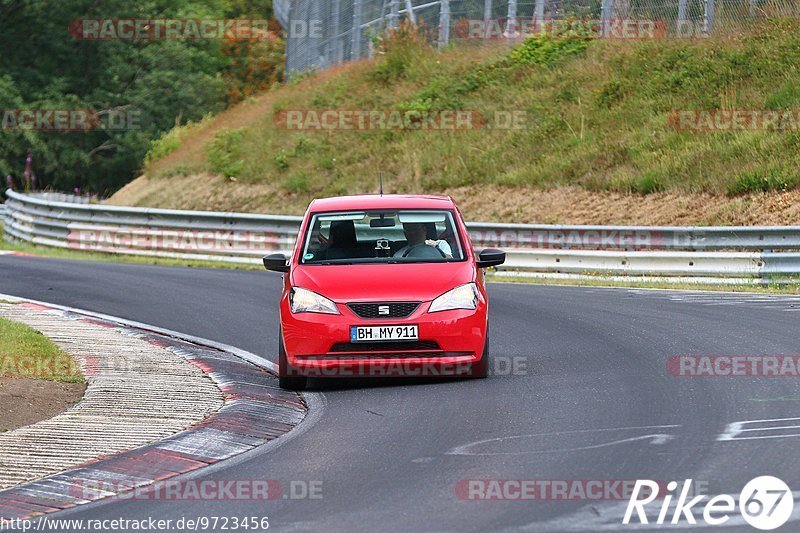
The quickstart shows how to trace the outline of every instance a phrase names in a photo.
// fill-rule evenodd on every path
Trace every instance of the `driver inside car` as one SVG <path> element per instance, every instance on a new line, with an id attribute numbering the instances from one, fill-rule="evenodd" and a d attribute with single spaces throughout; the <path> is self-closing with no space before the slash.
<path id="1" fill-rule="evenodd" d="M 452 258 L 452 251 L 448 243 L 442 239 L 438 241 L 427 239 L 427 228 L 425 223 L 404 223 L 403 228 L 408 244 L 395 253 L 394 257 L 404 258 L 405 257 L 430 258 Z"/>

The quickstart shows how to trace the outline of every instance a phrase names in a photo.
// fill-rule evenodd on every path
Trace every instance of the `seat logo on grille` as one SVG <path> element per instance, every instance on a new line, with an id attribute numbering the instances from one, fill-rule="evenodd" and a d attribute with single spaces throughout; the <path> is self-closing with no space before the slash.
<path id="1" fill-rule="evenodd" d="M 390 313 L 390 307 L 387 305 L 382 305 L 378 306 L 378 314 L 381 315 L 389 315 Z"/>

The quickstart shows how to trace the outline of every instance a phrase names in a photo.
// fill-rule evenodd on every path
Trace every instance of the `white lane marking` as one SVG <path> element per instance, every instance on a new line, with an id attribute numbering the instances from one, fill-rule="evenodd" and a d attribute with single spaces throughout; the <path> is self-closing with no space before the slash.
<path id="1" fill-rule="evenodd" d="M 534 434 L 514 435 L 481 440 L 455 447 L 445 453 L 447 455 L 474 456 L 493 456 L 516 455 L 578 451 L 594 449 L 643 440 L 648 441 L 653 445 L 662 445 L 673 439 L 674 435 L 663 433 L 651 433 L 604 442 L 571 448 L 543 449 L 527 451 L 512 451 L 508 452 L 498 451 L 489 452 L 473 451 L 472 448 L 490 444 L 495 445 L 513 441 L 522 441 L 530 439 L 553 436 L 587 434 L 598 434 L 617 431 L 636 431 L 656 429 L 668 429 L 681 427 L 678 425 L 659 425 L 655 426 L 640 426 L 578 430 Z"/>
<path id="2" fill-rule="evenodd" d="M 800 437 L 798 433 L 784 434 L 776 433 L 780 431 L 800 429 L 800 425 L 796 424 L 800 419 L 796 417 L 794 418 L 768 419 L 744 421 L 739 421 L 727 424 L 723 433 L 717 437 L 717 441 L 755 440 L 781 438 Z M 749 436 L 739 436 L 745 433 L 760 432 L 771 432 L 777 432 L 773 434 Z M 755 427 L 758 424 L 763 424 L 763 426 Z"/>
<path id="3" fill-rule="evenodd" d="M 770 310 L 795 312 L 800 310 L 800 296 L 794 295 L 772 294 L 721 293 L 708 292 L 704 293 L 669 293 L 645 292 L 635 289 L 628 292 L 641 296 L 649 296 L 655 298 L 665 298 L 669 301 L 706 306 L 750 306 Z"/>

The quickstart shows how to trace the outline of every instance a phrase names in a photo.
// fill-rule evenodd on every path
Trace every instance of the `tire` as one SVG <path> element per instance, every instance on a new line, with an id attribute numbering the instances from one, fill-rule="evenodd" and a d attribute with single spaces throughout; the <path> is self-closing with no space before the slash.
<path id="1" fill-rule="evenodd" d="M 488 376 L 488 372 L 490 364 L 489 337 L 488 331 L 487 331 L 483 353 L 481 361 L 474 366 L 471 377 L 475 379 L 486 379 Z"/>
<path id="2" fill-rule="evenodd" d="M 303 376 L 296 376 L 292 375 L 293 371 L 292 367 L 289 365 L 285 350 L 284 344 L 282 338 L 282 331 L 279 331 L 279 385 L 281 389 L 293 391 L 301 391 L 305 389 L 307 385 L 307 377 Z"/>

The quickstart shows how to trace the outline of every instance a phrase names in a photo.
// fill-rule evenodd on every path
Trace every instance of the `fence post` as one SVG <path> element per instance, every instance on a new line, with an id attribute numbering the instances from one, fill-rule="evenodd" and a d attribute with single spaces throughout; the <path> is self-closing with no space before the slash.
<path id="1" fill-rule="evenodd" d="M 512 37 L 516 36 L 517 32 L 517 0 L 509 0 L 507 20 L 506 33 L 506 37 Z"/>
<path id="2" fill-rule="evenodd" d="M 484 0 L 484 23 L 487 24 L 492 19 L 493 13 L 493 0 Z"/>
<path id="3" fill-rule="evenodd" d="M 361 58 L 361 42 L 362 32 L 361 28 L 362 18 L 362 0 L 353 0 L 353 16 L 352 41 L 351 60 L 357 60 Z"/>
<path id="4" fill-rule="evenodd" d="M 292 37 L 294 22 L 293 23 L 298 5 L 294 2 L 290 2 L 288 8 L 287 21 L 286 57 L 286 71 L 288 75 L 292 75 L 294 71 L 298 70 L 298 61 L 300 54 L 300 48 Z"/>
<path id="5" fill-rule="evenodd" d="M 609 35 L 610 23 L 613 18 L 614 4 L 614 0 L 602 0 L 601 7 L 601 36 L 605 37 Z"/>
<path id="6" fill-rule="evenodd" d="M 321 22 L 320 5 L 318 2 L 313 2 L 310 7 L 308 24 L 306 30 L 305 42 L 310 51 L 309 55 L 311 60 L 312 67 L 321 70 L 328 67 L 326 53 L 323 47 L 323 39 L 317 33 L 317 27 L 321 28 L 321 23 L 318 27 L 318 22 Z"/>
<path id="7" fill-rule="evenodd" d="M 298 47 L 299 52 L 298 54 L 302 59 L 301 69 L 306 72 L 313 61 L 308 39 L 309 24 L 311 24 L 309 6 L 307 2 L 297 2 L 301 6 L 298 11 L 298 20 L 293 21 L 291 29 L 292 35 Z"/>
<path id="8" fill-rule="evenodd" d="M 446 46 L 449 42 L 450 38 L 450 25 L 451 19 L 450 4 L 450 0 L 441 0 L 440 13 L 439 43 L 440 47 Z"/>
<path id="9" fill-rule="evenodd" d="M 343 47 L 342 38 L 340 34 L 341 0 L 333 0 L 331 17 L 332 19 L 332 64 L 340 64 L 343 60 Z"/>
<path id="10" fill-rule="evenodd" d="M 678 11 L 678 15 L 677 19 L 679 23 L 685 21 L 686 19 L 687 4 L 687 0 L 680 0 L 679 2 Z"/>
<path id="11" fill-rule="evenodd" d="M 544 18 L 545 0 L 536 0 L 534 11 L 534 26 L 536 31 L 540 31 L 541 26 Z"/>
<path id="12" fill-rule="evenodd" d="M 687 18 L 687 0 L 679 0 L 678 11 L 676 22 L 676 31 L 677 37 L 684 37 L 684 32 L 688 24 Z M 691 36 L 691 32 L 690 34 L 686 36 Z"/>
<path id="13" fill-rule="evenodd" d="M 391 0 L 390 6 L 389 27 L 390 29 L 394 30 L 398 28 L 399 16 L 399 0 Z"/>
<path id="14" fill-rule="evenodd" d="M 755 15 L 755 4 L 756 0 L 750 0 L 749 3 L 749 15 L 752 17 L 756 16 Z"/>
<path id="15" fill-rule="evenodd" d="M 416 16 L 415 14 L 413 5 L 411 0 L 405 0 L 406 9 L 408 13 L 409 18 L 412 24 L 416 25 L 417 23 Z"/>
<path id="16" fill-rule="evenodd" d="M 715 0 L 706 0 L 705 3 L 704 28 L 704 32 L 709 35 L 713 30 L 714 26 L 715 12 Z"/>

